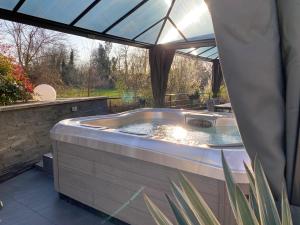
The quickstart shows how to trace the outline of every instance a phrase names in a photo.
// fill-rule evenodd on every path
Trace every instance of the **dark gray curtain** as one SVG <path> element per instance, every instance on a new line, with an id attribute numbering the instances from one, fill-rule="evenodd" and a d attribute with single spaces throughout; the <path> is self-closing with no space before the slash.
<path id="1" fill-rule="evenodd" d="M 212 88 L 213 98 L 218 97 L 218 96 L 223 79 L 223 77 L 219 61 L 218 59 L 214 59 L 212 63 Z"/>
<path id="2" fill-rule="evenodd" d="M 173 49 L 166 49 L 160 46 L 155 46 L 149 50 L 149 60 L 150 66 L 151 80 L 152 90 L 154 101 L 154 106 L 157 107 L 164 107 L 164 103 L 166 91 L 167 90 L 168 78 L 171 65 L 175 54 L 175 50 Z"/>
<path id="3" fill-rule="evenodd" d="M 222 68 L 234 111 L 236 115 L 240 131 L 246 148 L 251 158 L 258 155 L 266 171 L 272 190 L 276 197 L 280 195 L 282 183 L 286 180 L 290 202 L 295 205 L 300 206 L 300 172 L 299 127 L 300 87 L 300 32 L 299 28 L 300 14 L 300 2 L 295 0 L 250 0 L 206 0 L 212 15 L 214 27 Z M 299 224 L 299 216 L 296 216 L 295 224 Z M 293 212 L 300 211 L 295 206 Z"/>
<path id="4" fill-rule="evenodd" d="M 224 77 L 228 90 L 234 112 L 235 112 L 242 138 L 247 151 L 252 160 L 257 154 L 263 164 L 270 182 L 273 191 L 276 196 L 280 196 L 281 189 L 284 178 L 285 160 L 283 149 L 285 141 L 284 138 L 284 99 L 283 86 L 284 82 L 282 74 L 280 50 L 280 42 L 277 19 L 276 5 L 274 0 L 208 0 L 207 3 L 211 13 Z"/>
<path id="5" fill-rule="evenodd" d="M 300 206 L 300 162 L 299 129 L 299 119 L 300 97 L 300 31 L 299 27 L 300 19 L 300 2 L 296 0 L 278 0 L 278 6 L 281 38 L 282 42 L 282 50 L 284 70 L 286 85 L 286 129 L 286 178 L 288 190 L 290 194 L 291 203 Z"/>

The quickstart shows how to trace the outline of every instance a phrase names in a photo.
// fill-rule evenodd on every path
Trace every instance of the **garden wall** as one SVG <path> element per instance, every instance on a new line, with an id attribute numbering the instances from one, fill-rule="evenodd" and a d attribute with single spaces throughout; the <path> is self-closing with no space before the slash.
<path id="1" fill-rule="evenodd" d="M 20 104 L 0 107 L 0 181 L 21 171 L 41 160 L 43 154 L 51 151 L 51 143 L 49 135 L 50 129 L 59 121 L 68 118 L 104 114 L 108 112 L 106 97 L 94 97 L 90 98 L 85 98 L 58 100 L 54 102 L 44 102 Z"/>

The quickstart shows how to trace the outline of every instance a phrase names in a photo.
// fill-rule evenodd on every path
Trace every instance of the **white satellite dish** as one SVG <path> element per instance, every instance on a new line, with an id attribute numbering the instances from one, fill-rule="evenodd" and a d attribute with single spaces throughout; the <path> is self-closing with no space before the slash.
<path id="1" fill-rule="evenodd" d="M 33 91 L 34 91 L 34 98 L 39 101 L 55 101 L 56 99 L 56 93 L 55 89 L 51 86 L 46 84 L 43 84 L 36 86 Z"/>

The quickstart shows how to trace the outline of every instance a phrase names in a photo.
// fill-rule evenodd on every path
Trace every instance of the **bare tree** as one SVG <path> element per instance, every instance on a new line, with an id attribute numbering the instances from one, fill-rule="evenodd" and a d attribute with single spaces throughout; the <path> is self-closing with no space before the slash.
<path id="1" fill-rule="evenodd" d="M 192 94 L 196 90 L 203 92 L 208 88 L 206 88 L 210 83 L 211 75 L 210 62 L 205 62 L 200 60 L 180 55 L 176 55 L 173 61 L 172 67 L 171 67 L 169 75 L 168 92 L 173 93 L 187 93 Z"/>
<path id="2" fill-rule="evenodd" d="M 122 47 L 121 45 L 120 51 L 120 55 L 123 62 L 125 74 L 126 76 L 128 73 L 128 60 L 129 46 L 125 45 L 123 45 Z"/>
<path id="3" fill-rule="evenodd" d="M 19 62 L 22 66 L 25 72 L 29 71 L 30 64 L 35 60 L 37 60 L 44 50 L 60 44 L 64 39 L 64 35 L 61 33 L 51 31 L 40 28 L 13 22 L 4 22 L 4 31 L 8 36 L 10 40 L 15 47 L 15 53 L 17 58 Z"/>

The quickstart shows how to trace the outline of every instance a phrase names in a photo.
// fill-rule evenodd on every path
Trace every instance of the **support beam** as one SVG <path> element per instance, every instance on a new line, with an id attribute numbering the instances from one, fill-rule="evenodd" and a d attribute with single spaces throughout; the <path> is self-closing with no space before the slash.
<path id="1" fill-rule="evenodd" d="M 175 28 L 185 41 L 188 41 L 184 34 L 181 32 L 174 22 L 169 16 L 168 19 Z"/>
<path id="2" fill-rule="evenodd" d="M 159 44 L 156 46 L 162 46 L 167 49 L 179 49 L 192 48 L 207 47 L 212 46 L 216 46 L 216 43 L 214 38 L 210 38 L 212 39 L 207 39 L 195 41 L 181 42 L 172 42 L 164 44 Z"/>
<path id="3" fill-rule="evenodd" d="M 102 32 L 105 34 L 118 24 L 126 18 L 133 13 L 139 8 L 147 2 L 149 0 L 144 0 L 138 4 L 132 9 L 120 18 L 107 28 Z"/>
<path id="4" fill-rule="evenodd" d="M 186 57 L 202 60 L 200 61 L 211 62 L 214 60 L 212 59 L 211 59 L 203 57 L 192 55 L 178 51 L 175 53 Z"/>
<path id="5" fill-rule="evenodd" d="M 88 6 L 81 14 L 78 14 L 80 15 L 76 17 L 70 24 L 72 26 L 74 25 L 83 17 L 93 8 L 102 0 L 96 0 Z"/>
<path id="6" fill-rule="evenodd" d="M 19 10 L 26 0 L 20 0 L 15 7 L 14 6 L 13 12 L 17 12 Z"/>
<path id="7" fill-rule="evenodd" d="M 155 45 L 157 45 L 158 41 L 163 30 L 167 20 L 170 14 L 175 2 L 175 0 L 172 0 L 171 4 L 167 12 L 166 16 L 164 20 L 161 28 L 157 37 L 156 42 L 155 40 Z"/>
<path id="8" fill-rule="evenodd" d="M 146 29 L 140 33 L 131 40 L 134 40 L 138 38 L 138 37 L 145 33 L 152 28 L 158 24 L 166 18 L 164 17 L 162 18 L 156 22 Z"/>
<path id="9" fill-rule="evenodd" d="M 6 20 L 30 25 L 39 27 L 56 31 L 84 37 L 92 39 L 95 39 L 104 41 L 108 41 L 132 46 L 144 48 L 149 48 L 153 45 L 128 39 L 93 31 L 82 28 L 71 26 L 69 24 L 65 24 L 53 21 L 24 14 L 18 12 L 14 13 L 10 10 L 0 9 L 0 18 Z"/>
<path id="10" fill-rule="evenodd" d="M 217 46 L 214 46 L 210 48 L 205 50 L 198 54 L 198 56 L 199 56 L 204 53 L 207 52 L 216 47 Z"/>
<path id="11" fill-rule="evenodd" d="M 197 54 L 199 56 L 204 53 L 214 48 L 215 47 L 217 46 L 213 46 L 213 47 L 207 49 Z M 199 50 L 197 49 L 202 48 L 200 47 L 195 49 L 194 49 L 188 52 L 186 52 L 186 54 L 190 54 L 194 51 Z"/>

